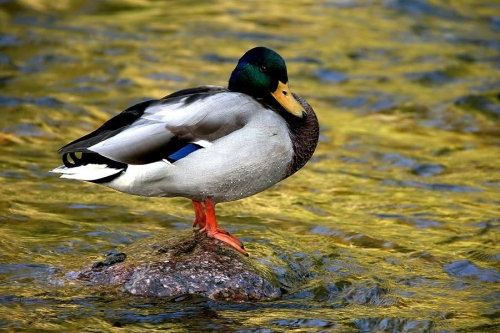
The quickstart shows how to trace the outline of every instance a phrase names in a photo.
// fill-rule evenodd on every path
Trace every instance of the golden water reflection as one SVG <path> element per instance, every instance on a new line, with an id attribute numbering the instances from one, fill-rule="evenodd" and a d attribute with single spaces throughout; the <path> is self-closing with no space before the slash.
<path id="1" fill-rule="evenodd" d="M 260 329 L 315 331 L 378 330 L 417 332 L 457 330 L 492 331 L 498 329 L 500 268 L 499 249 L 500 157 L 498 39 L 500 7 L 480 1 L 303 1 L 199 2 L 130 0 L 126 1 L 7 1 L 0 9 L 0 105 L 3 111 L 0 132 L 0 328 L 26 327 L 57 330 L 81 328 L 113 330 L 120 326 L 133 330 L 160 328 L 175 330 Z M 63 273 L 143 237 L 189 228 L 193 217 L 189 200 L 137 198 L 92 185 L 60 179 L 46 172 L 60 164 L 57 148 L 91 130 L 129 105 L 150 98 L 158 98 L 179 89 L 202 84 L 224 85 L 242 52 L 258 44 L 276 49 L 287 61 L 292 90 L 305 97 L 317 112 L 322 126 L 321 142 L 313 159 L 303 170 L 273 188 L 254 197 L 218 206 L 221 224 L 242 238 L 251 256 L 276 271 L 291 269 L 279 266 L 278 259 L 290 263 L 296 275 L 285 298 L 262 304 L 233 306 L 189 300 L 178 304 L 116 297 L 69 283 Z"/>

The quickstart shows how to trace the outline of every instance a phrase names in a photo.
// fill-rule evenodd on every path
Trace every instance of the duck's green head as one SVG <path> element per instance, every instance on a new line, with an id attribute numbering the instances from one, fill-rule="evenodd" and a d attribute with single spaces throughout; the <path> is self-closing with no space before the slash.
<path id="1" fill-rule="evenodd" d="M 286 64 L 282 57 L 277 53 L 269 48 L 261 47 L 255 47 L 244 54 L 233 71 L 229 80 L 229 90 L 237 92 L 241 92 L 252 96 L 256 98 L 261 98 L 265 100 L 273 100 L 277 102 L 287 111 L 293 115 L 300 118 L 304 118 L 307 114 L 302 106 L 293 96 L 289 88 Z"/>

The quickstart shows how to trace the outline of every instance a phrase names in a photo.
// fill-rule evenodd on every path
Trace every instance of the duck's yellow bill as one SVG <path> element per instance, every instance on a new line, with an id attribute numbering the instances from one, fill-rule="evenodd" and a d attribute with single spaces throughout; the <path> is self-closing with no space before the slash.
<path id="1" fill-rule="evenodd" d="M 288 83 L 283 83 L 279 81 L 276 91 L 271 93 L 278 103 L 284 107 L 288 112 L 297 117 L 302 118 L 306 117 L 307 114 L 302 106 L 294 97 L 289 87 Z"/>

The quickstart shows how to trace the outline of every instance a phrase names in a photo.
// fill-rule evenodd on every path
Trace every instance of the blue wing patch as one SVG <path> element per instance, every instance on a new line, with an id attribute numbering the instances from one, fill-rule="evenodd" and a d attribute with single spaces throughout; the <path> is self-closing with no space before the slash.
<path id="1" fill-rule="evenodd" d="M 181 159 L 187 156 L 202 147 L 196 144 L 192 143 L 188 143 L 175 152 L 171 154 L 167 157 L 167 160 L 172 163 Z"/>

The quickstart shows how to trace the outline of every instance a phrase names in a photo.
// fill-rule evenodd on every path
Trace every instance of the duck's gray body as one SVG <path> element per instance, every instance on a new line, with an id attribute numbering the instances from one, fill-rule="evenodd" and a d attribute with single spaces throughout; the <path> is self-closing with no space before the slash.
<path id="1" fill-rule="evenodd" d="M 302 138 L 296 135 L 290 123 L 277 111 L 264 105 L 254 98 L 243 93 L 231 92 L 222 87 L 205 86 L 174 94 L 148 104 L 133 115 L 118 115 L 115 124 L 123 119 L 124 125 L 110 124 L 62 148 L 63 153 L 83 152 L 87 156 L 98 154 L 105 163 L 85 163 L 67 164 L 52 171 L 63 173 L 62 177 L 96 182 L 119 191 L 142 196 L 165 197 L 184 197 L 196 201 L 211 197 L 214 203 L 236 200 L 261 192 L 295 172 L 309 160 L 317 143 L 317 120 L 311 108 L 304 100 L 297 96 L 298 100 L 308 112 L 307 122 L 311 123 L 308 142 L 300 142 Z M 186 144 L 194 144 L 198 149 L 183 156 L 163 152 L 176 143 L 181 148 Z M 300 151 L 301 144 L 308 147 Z"/>

